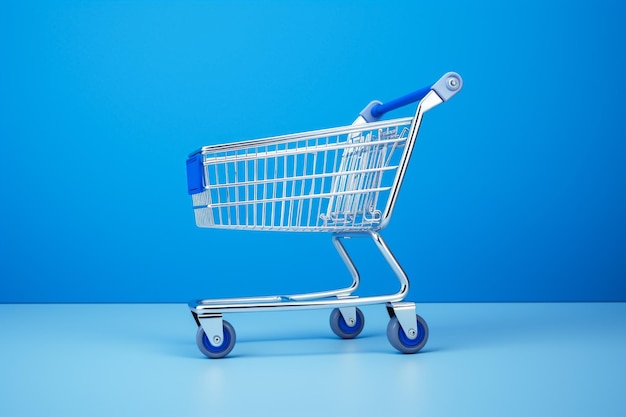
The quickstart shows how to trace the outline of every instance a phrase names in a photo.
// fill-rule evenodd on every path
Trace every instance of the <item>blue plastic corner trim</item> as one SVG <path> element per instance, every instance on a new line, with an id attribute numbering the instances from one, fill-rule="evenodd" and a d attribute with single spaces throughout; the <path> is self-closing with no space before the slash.
<path id="1" fill-rule="evenodd" d="M 379 120 L 380 116 L 377 117 L 373 116 L 371 111 L 374 107 L 382 105 L 382 102 L 378 101 L 379 100 L 375 100 L 371 102 L 360 112 L 360 116 L 364 118 L 366 122 L 371 123 Z"/>
<path id="2" fill-rule="evenodd" d="M 188 194 L 191 195 L 199 193 L 204 190 L 203 183 L 203 159 L 201 154 L 197 154 L 187 159 L 186 164 L 187 168 L 187 172 Z"/>

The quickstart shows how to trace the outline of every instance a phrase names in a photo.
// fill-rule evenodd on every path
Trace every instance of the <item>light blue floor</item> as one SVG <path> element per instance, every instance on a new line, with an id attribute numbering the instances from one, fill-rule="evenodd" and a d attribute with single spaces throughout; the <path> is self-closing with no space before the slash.
<path id="1" fill-rule="evenodd" d="M 237 332 L 238 342 L 228 359 L 206 360 L 195 347 L 195 324 L 185 305 L 0 305 L 0 416 L 186 416 L 251 415 L 500 416 L 626 416 L 626 303 L 564 304 L 429 304 L 418 306 L 418 312 L 428 321 L 431 334 L 424 352 L 416 355 L 400 355 L 388 344 L 385 333 L 387 319 L 384 306 L 363 307 L 366 319 L 365 330 L 357 340 L 339 340 L 329 331 L 327 310 L 228 315 Z"/>

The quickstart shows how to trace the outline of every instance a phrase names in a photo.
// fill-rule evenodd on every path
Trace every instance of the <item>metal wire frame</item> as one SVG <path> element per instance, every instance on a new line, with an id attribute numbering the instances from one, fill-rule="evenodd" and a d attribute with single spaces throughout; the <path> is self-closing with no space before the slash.
<path id="1" fill-rule="evenodd" d="M 357 126 L 352 126 L 202 148 L 204 192 L 192 195 L 197 225 L 201 227 L 293 231 L 351 231 L 376 229 L 381 221 L 381 214 L 395 184 L 396 171 L 405 157 L 406 143 L 413 117 Z"/>

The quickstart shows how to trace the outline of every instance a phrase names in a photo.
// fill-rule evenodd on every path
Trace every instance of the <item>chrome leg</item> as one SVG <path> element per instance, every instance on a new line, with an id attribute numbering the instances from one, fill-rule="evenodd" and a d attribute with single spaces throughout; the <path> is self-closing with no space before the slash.
<path id="1" fill-rule="evenodd" d="M 214 314 L 219 314 L 229 312 L 247 312 L 268 309 L 281 309 L 288 310 L 303 309 L 355 307 L 359 305 L 394 303 L 404 300 L 409 290 L 409 279 L 383 239 L 376 231 L 341 233 L 333 235 L 333 243 L 343 261 L 352 276 L 352 284 L 347 288 L 322 292 L 288 296 L 244 297 L 213 300 L 202 300 L 189 303 L 190 308 L 199 318 Z M 341 240 L 350 237 L 359 238 L 370 237 L 394 273 L 400 284 L 398 292 L 392 294 L 366 297 L 351 296 L 351 293 L 359 287 L 360 279 L 358 271 Z M 352 316 L 351 310 L 345 310 L 348 317 Z"/>
<path id="2" fill-rule="evenodd" d="M 349 271 L 352 278 L 352 285 L 346 289 L 346 295 L 350 294 L 358 289 L 360 282 L 360 275 L 354 263 L 345 248 L 341 241 L 341 235 L 333 235 L 332 242 L 334 246 L 341 258 L 345 265 Z"/>
<path id="3" fill-rule="evenodd" d="M 392 301 L 399 301 L 405 298 L 409 291 L 410 283 L 408 277 L 391 251 L 383 239 L 381 235 L 373 231 L 368 233 L 372 239 L 398 279 L 400 283 L 400 291 L 397 293 L 403 295 L 400 299 Z"/>

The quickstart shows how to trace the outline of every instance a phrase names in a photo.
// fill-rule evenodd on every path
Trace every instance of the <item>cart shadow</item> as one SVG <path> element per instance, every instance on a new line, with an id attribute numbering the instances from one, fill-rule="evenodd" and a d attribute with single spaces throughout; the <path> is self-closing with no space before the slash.
<path id="1" fill-rule="evenodd" d="M 594 322 L 576 307 L 558 306 L 543 304 L 453 304 L 445 307 L 434 305 L 425 313 L 429 318 L 430 335 L 428 343 L 418 355 L 428 355 L 478 349 L 487 349 L 509 346 L 523 347 L 533 344 L 557 343 L 564 338 L 576 333 L 581 326 L 601 330 L 603 323 Z M 247 325 L 243 322 L 234 349 L 226 358 L 364 354 L 378 354 L 403 355 L 391 347 L 384 332 L 379 330 L 384 324 L 383 320 L 379 320 L 356 338 L 345 340 L 337 337 L 325 328 L 303 330 L 296 326 L 278 329 L 270 326 L 264 332 L 261 327 Z M 205 358 L 198 350 L 191 332 L 186 331 L 174 339 L 163 334 L 144 335 L 161 353 L 199 359 Z"/>
<path id="2" fill-rule="evenodd" d="M 356 355 L 368 355 L 375 354 L 401 356 L 405 355 L 392 348 L 384 335 L 365 335 L 352 339 L 342 339 L 332 336 L 309 335 L 305 336 L 279 335 L 274 337 L 260 338 L 247 337 L 242 340 L 238 340 L 233 350 L 225 359 L 243 358 L 298 357 Z M 205 360 L 207 359 L 198 349 L 193 340 L 169 340 L 168 347 L 164 353 L 175 356 Z M 427 346 L 418 354 L 430 354 L 439 352 L 443 349 Z"/>

